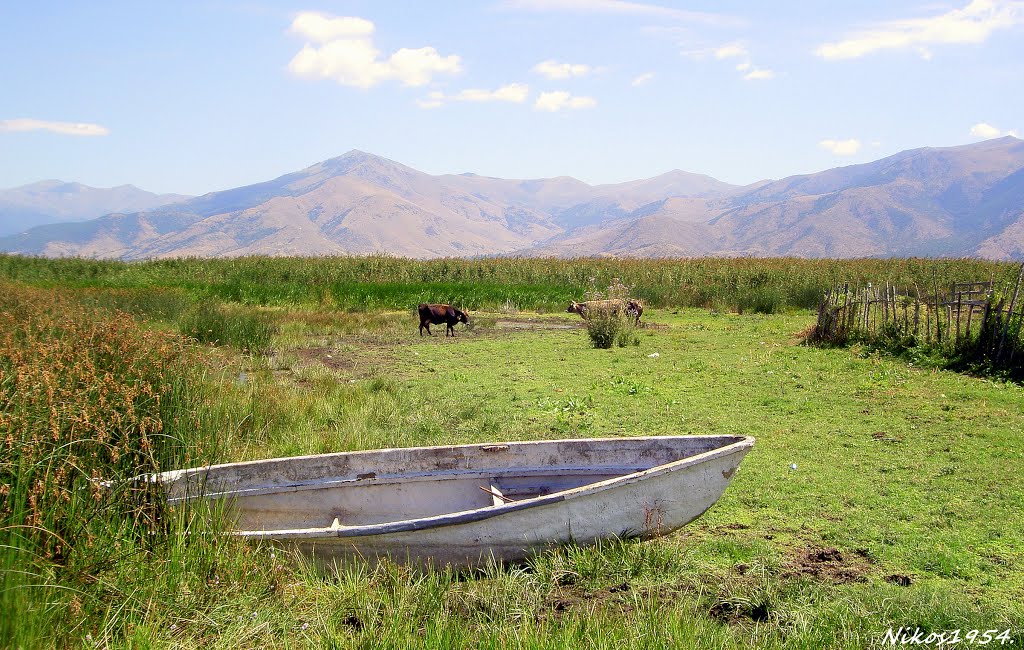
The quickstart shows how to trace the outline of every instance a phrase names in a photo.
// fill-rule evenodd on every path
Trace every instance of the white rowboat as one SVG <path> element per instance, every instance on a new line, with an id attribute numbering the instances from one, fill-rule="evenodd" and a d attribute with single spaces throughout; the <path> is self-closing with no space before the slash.
<path id="1" fill-rule="evenodd" d="M 476 566 L 489 560 L 506 561 L 522 559 L 538 551 L 565 543 L 588 544 L 611 537 L 653 537 L 671 532 L 695 519 L 719 499 L 755 439 L 743 436 L 663 436 L 540 441 L 374 450 L 242 462 L 167 472 L 157 476 L 173 505 L 196 499 L 225 499 L 236 536 L 293 545 L 323 562 L 357 556 L 373 560 L 383 557 L 423 566 Z"/>

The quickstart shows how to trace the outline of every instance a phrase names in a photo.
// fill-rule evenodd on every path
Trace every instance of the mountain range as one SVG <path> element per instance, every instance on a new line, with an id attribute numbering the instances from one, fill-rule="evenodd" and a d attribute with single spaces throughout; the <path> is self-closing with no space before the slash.
<path id="1" fill-rule="evenodd" d="M 131 204 L 124 187 L 96 192 L 122 191 L 122 199 L 109 198 L 116 211 L 83 222 L 42 224 L 21 233 L 0 238 L 0 250 L 31 255 L 105 257 L 131 259 L 192 256 L 289 255 L 306 256 L 384 252 L 409 257 L 515 255 L 671 257 L 709 255 L 831 257 L 892 256 L 972 256 L 999 259 L 1024 259 L 1024 141 L 1009 136 L 970 145 L 909 150 L 872 162 L 741 187 L 703 175 L 676 170 L 647 180 L 595 186 L 569 177 L 513 181 L 470 174 L 429 175 L 388 159 L 357 150 L 266 182 L 190 198 L 144 193 L 154 205 Z M 22 189 L 0 192 L 0 224 L 17 220 L 8 195 Z M 66 219 L 94 217 L 83 210 Z"/>
<path id="2" fill-rule="evenodd" d="M 185 200 L 192 197 L 178 194 L 167 194 L 159 195 L 128 185 L 111 188 L 94 188 L 78 183 L 55 180 L 47 180 L 7 190 L 0 190 L 0 236 L 21 232 L 35 226 L 54 223 L 82 221 L 99 217 L 117 211 L 140 211 Z"/>

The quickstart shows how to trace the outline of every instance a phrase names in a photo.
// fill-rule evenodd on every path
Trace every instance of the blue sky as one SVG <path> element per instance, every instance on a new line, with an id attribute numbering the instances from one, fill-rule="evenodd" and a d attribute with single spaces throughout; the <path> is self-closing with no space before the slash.
<path id="1" fill-rule="evenodd" d="M 266 180 L 354 149 L 369 151 L 434 174 L 471 172 L 514 179 L 569 175 L 591 183 L 627 181 L 681 168 L 740 184 L 873 160 L 912 147 L 958 145 L 1007 134 L 1024 134 L 1024 0 L 992 0 L 941 2 L 692 2 L 601 0 L 358 1 L 54 2 L 4 2 L 0 20 L 0 189 L 53 178 L 106 187 L 130 183 L 151 191 L 198 194 Z"/>

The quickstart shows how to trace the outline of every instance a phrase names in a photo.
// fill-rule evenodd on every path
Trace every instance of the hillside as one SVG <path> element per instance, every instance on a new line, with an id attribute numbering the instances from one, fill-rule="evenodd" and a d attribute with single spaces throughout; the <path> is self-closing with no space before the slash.
<path id="1" fill-rule="evenodd" d="M 649 179 L 593 186 L 569 177 L 515 181 L 469 174 L 429 175 L 385 158 L 357 150 L 266 182 L 213 193 L 157 207 L 134 209 L 124 203 L 112 214 L 80 223 L 47 224 L 0 240 L 0 251 L 57 256 L 73 255 L 132 259 L 190 256 L 389 254 L 418 258 L 507 254 L 564 256 L 597 255 L 647 257 L 717 255 L 832 257 L 937 255 L 1018 259 L 1024 256 L 1024 142 L 1011 136 L 970 145 L 905 151 L 876 161 L 739 187 L 705 176 L 677 170 Z"/>
<path id="2" fill-rule="evenodd" d="M 37 226 L 61 222 L 72 222 L 88 220 L 117 211 L 139 211 L 188 199 L 186 195 L 172 194 L 158 195 L 138 188 L 132 185 L 126 185 L 110 188 L 96 188 L 77 183 L 70 183 L 57 180 L 47 180 L 6 190 L 0 190 L 0 236 L 21 232 Z"/>

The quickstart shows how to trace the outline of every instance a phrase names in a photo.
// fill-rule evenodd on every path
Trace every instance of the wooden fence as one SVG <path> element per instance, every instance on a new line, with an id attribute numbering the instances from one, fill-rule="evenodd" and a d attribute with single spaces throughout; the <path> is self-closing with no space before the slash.
<path id="1" fill-rule="evenodd" d="M 852 339 L 874 340 L 885 337 L 903 339 L 909 344 L 944 347 L 956 351 L 969 350 L 972 356 L 989 360 L 997 365 L 1024 363 L 1024 346 L 1020 337 L 1024 317 L 1024 296 L 1020 292 L 1024 269 L 1023 263 L 1011 291 L 999 291 L 992 281 L 954 283 L 943 293 L 934 281 L 932 287 L 898 287 L 887 284 L 854 289 L 847 285 L 828 291 L 819 306 L 817 323 L 811 339 L 821 342 L 842 343 Z"/>

